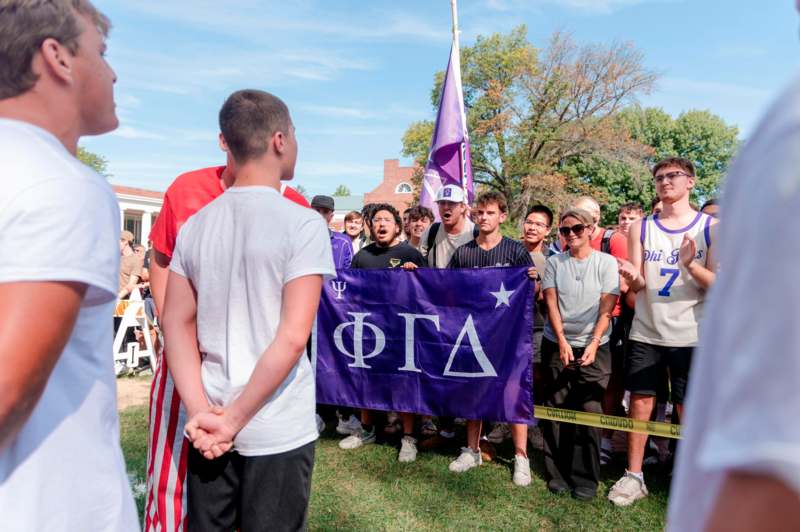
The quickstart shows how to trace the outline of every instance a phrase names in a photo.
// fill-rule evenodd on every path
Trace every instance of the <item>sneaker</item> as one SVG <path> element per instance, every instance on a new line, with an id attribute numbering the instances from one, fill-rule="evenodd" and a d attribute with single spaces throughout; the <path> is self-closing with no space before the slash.
<path id="1" fill-rule="evenodd" d="M 336 428 L 336 432 L 342 435 L 351 435 L 360 433 L 362 429 L 360 421 L 352 414 L 349 419 L 345 420 L 343 418 L 339 418 L 339 421 Z"/>
<path id="2" fill-rule="evenodd" d="M 558 479 L 551 479 L 547 484 L 548 490 L 552 493 L 558 495 L 565 493 L 570 489 L 568 485 L 562 480 Z"/>
<path id="3" fill-rule="evenodd" d="M 355 449 L 365 445 L 374 443 L 376 439 L 375 431 L 367 432 L 362 429 L 360 433 L 351 435 L 339 442 L 339 447 L 346 450 Z"/>
<path id="4" fill-rule="evenodd" d="M 401 448 L 398 457 L 398 462 L 404 463 L 415 462 L 417 455 L 417 440 L 410 436 L 404 436 L 401 441 Z"/>
<path id="5" fill-rule="evenodd" d="M 582 487 L 577 487 L 572 490 L 572 495 L 575 499 L 583 502 L 587 502 L 592 500 L 596 495 L 596 488 Z"/>
<path id="6" fill-rule="evenodd" d="M 316 414 L 316 422 L 318 433 L 322 433 L 325 430 L 326 426 L 325 422 L 319 414 Z"/>
<path id="7" fill-rule="evenodd" d="M 496 423 L 492 431 L 487 435 L 486 439 L 492 443 L 499 444 L 511 437 L 511 432 L 508 424 L 504 423 Z"/>
<path id="8" fill-rule="evenodd" d="M 619 479 L 611 489 L 608 495 L 608 499 L 616 506 L 628 506 L 638 500 L 645 498 L 649 494 L 644 482 L 627 472 Z"/>
<path id="9" fill-rule="evenodd" d="M 533 449 L 541 451 L 544 449 L 543 434 L 541 428 L 537 425 L 528 425 L 528 438 Z"/>
<path id="10" fill-rule="evenodd" d="M 433 436 L 438 434 L 438 429 L 432 419 L 428 418 L 424 418 L 421 428 L 421 433 L 426 436 Z"/>
<path id="11" fill-rule="evenodd" d="M 512 479 L 514 484 L 518 486 L 528 486 L 531 482 L 531 475 L 529 459 L 526 457 L 520 455 L 516 455 L 514 459 L 514 471 Z"/>
<path id="12" fill-rule="evenodd" d="M 477 451 L 473 451 L 472 449 L 464 447 L 461 450 L 460 456 L 449 464 L 449 469 L 451 472 L 462 473 L 482 464 L 481 452 Z"/>

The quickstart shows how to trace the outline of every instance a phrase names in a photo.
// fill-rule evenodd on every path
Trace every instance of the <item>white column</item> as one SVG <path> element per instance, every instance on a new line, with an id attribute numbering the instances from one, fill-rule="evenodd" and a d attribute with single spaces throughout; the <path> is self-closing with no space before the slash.
<path id="1" fill-rule="evenodd" d="M 142 219 L 141 230 L 142 230 L 141 237 L 141 244 L 147 247 L 147 241 L 151 230 L 152 212 L 145 210 L 142 215 Z"/>

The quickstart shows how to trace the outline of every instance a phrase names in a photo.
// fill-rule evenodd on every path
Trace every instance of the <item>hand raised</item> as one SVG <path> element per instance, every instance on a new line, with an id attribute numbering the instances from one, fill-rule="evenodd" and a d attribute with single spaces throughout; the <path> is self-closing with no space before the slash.
<path id="1" fill-rule="evenodd" d="M 630 261 L 623 259 L 617 258 L 618 267 L 619 273 L 629 284 L 635 281 L 639 275 L 639 273 L 634 265 Z"/>
<path id="2" fill-rule="evenodd" d="M 697 249 L 696 242 L 685 232 L 679 251 L 679 259 L 682 265 L 688 268 L 694 259 L 697 253 Z"/>

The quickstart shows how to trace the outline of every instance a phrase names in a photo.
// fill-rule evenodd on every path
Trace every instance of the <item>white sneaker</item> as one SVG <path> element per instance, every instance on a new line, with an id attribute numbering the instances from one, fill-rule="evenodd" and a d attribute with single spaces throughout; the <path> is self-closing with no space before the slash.
<path id="1" fill-rule="evenodd" d="M 398 462 L 404 463 L 415 462 L 417 455 L 417 440 L 410 436 L 404 436 L 401 441 L 401 448 L 398 457 Z"/>
<path id="2" fill-rule="evenodd" d="M 504 423 L 496 423 L 492 431 L 487 435 L 486 439 L 492 443 L 499 444 L 511 437 L 511 432 L 508 424 Z"/>
<path id="3" fill-rule="evenodd" d="M 461 473 L 478 466 L 482 465 L 482 460 L 480 451 L 474 451 L 469 448 L 465 447 L 461 449 L 461 455 L 449 464 L 449 470 L 452 472 Z"/>
<path id="4" fill-rule="evenodd" d="M 318 433 L 322 433 L 325 429 L 326 425 L 324 421 L 319 414 L 316 414 L 316 421 Z"/>
<path id="5" fill-rule="evenodd" d="M 352 414 L 347 421 L 340 417 L 336 428 L 336 432 L 342 435 L 348 435 L 359 434 L 362 429 L 360 421 Z"/>
<path id="6" fill-rule="evenodd" d="M 342 449 L 349 450 L 356 449 L 364 445 L 375 443 L 376 437 L 374 430 L 371 432 L 367 432 L 362 429 L 360 433 L 351 435 L 339 442 L 339 447 Z"/>
<path id="7" fill-rule="evenodd" d="M 632 504 L 636 501 L 644 498 L 649 495 L 644 482 L 627 472 L 620 478 L 611 489 L 608 495 L 608 500 L 617 506 L 628 506 Z"/>
<path id="8" fill-rule="evenodd" d="M 531 474 L 529 460 L 528 458 L 517 454 L 514 459 L 514 471 L 512 479 L 514 484 L 518 486 L 528 486 L 531 482 Z"/>

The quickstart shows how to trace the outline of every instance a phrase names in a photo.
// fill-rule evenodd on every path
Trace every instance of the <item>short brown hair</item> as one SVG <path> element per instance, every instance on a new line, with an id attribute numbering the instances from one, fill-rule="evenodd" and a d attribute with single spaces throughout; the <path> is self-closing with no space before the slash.
<path id="1" fill-rule="evenodd" d="M 633 212 L 644 213 L 644 210 L 640 203 L 634 202 L 631 202 L 623 204 L 619 207 L 618 213 L 629 212 Z"/>
<path id="2" fill-rule="evenodd" d="M 495 191 L 489 191 L 481 194 L 477 197 L 475 201 L 475 205 L 485 205 L 489 203 L 493 202 L 497 203 L 499 208 L 502 213 L 507 213 L 508 209 L 508 205 L 506 197 L 502 193 Z"/>
<path id="3" fill-rule="evenodd" d="M 219 124 L 222 135 L 233 157 L 237 162 L 241 163 L 263 155 L 268 150 L 268 142 L 277 131 L 288 135 L 291 121 L 288 108 L 281 99 L 267 92 L 253 89 L 247 89 L 235 92 L 229 96 L 223 105 L 219 113 Z"/>
<path id="4" fill-rule="evenodd" d="M 55 39 L 74 55 L 78 50 L 78 40 L 83 30 L 79 21 L 80 16 L 88 17 L 102 35 L 107 36 L 111 26 L 110 20 L 93 6 L 89 0 L 0 0 L 0 99 L 12 98 L 30 90 L 39 79 L 32 69 L 33 58 L 47 38 Z"/>
<path id="5" fill-rule="evenodd" d="M 344 222 L 348 222 L 353 220 L 356 219 L 363 219 L 362 213 L 358 211 L 351 211 L 346 214 L 344 218 Z"/>
<path id="6" fill-rule="evenodd" d="M 670 157 L 660 161 L 652 168 L 652 175 L 655 176 L 659 170 L 665 167 L 674 166 L 680 168 L 692 177 L 695 177 L 695 168 L 692 162 L 687 159 L 678 157 Z"/>
<path id="7" fill-rule="evenodd" d="M 403 214 L 408 216 L 408 221 L 410 222 L 419 220 L 424 218 L 428 218 L 432 223 L 435 219 L 434 215 L 431 209 L 424 207 L 420 205 L 415 205 L 406 210 Z"/>

